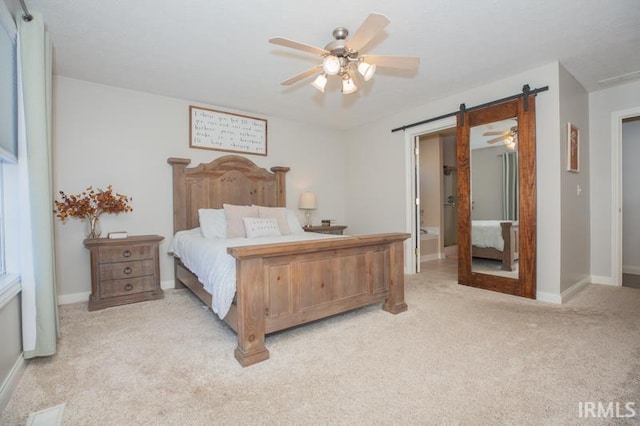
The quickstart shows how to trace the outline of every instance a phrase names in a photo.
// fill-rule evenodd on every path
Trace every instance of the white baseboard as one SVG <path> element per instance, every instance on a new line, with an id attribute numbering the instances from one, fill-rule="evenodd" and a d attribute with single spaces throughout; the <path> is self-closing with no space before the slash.
<path id="1" fill-rule="evenodd" d="M 0 388 L 0 413 L 2 412 L 8 403 L 11 396 L 13 392 L 18 384 L 26 365 L 26 363 L 23 356 L 21 352 L 19 356 L 14 364 L 6 379 L 5 379 Z"/>
<path id="2" fill-rule="evenodd" d="M 82 302 L 88 302 L 91 292 L 79 292 L 77 293 L 67 294 L 58 296 L 58 304 L 63 305 Z M 164 289 L 173 289 L 175 286 L 175 280 L 169 280 L 161 281 L 161 287 L 164 291 Z"/>
<path id="3" fill-rule="evenodd" d="M 441 257 L 439 254 L 435 253 L 434 254 L 422 255 L 420 257 L 420 262 L 424 262 L 428 261 L 437 260 L 441 258 Z"/>
<path id="4" fill-rule="evenodd" d="M 86 302 L 89 300 L 90 292 L 81 292 L 77 293 L 73 293 L 64 295 L 58 295 L 58 305 L 63 305 L 81 302 Z"/>
<path id="5" fill-rule="evenodd" d="M 622 270 L 623 268 L 623 273 L 627 274 L 640 275 L 640 266 L 627 265 L 623 265 Z"/>
<path id="6" fill-rule="evenodd" d="M 559 294 L 537 291 L 536 294 L 536 300 L 543 302 L 551 303 L 556 304 L 561 304 L 562 302 L 562 296 Z"/>
<path id="7" fill-rule="evenodd" d="M 566 290 L 561 293 L 561 303 L 565 303 L 576 294 L 585 287 L 592 282 L 591 277 L 587 276 L 574 284 Z"/>
<path id="8" fill-rule="evenodd" d="M 591 275 L 590 279 L 591 283 L 596 284 L 607 285 L 616 286 L 620 286 L 620 284 L 615 281 L 612 277 L 603 276 Z"/>

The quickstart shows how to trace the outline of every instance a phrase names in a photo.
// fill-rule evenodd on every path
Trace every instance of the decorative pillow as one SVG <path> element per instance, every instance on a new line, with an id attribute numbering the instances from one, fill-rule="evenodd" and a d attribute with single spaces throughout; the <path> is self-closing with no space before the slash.
<path id="1" fill-rule="evenodd" d="M 244 217 L 243 220 L 247 238 L 268 237 L 282 235 L 278 226 L 277 220 L 275 217 L 267 218 Z"/>
<path id="2" fill-rule="evenodd" d="M 244 224 L 242 218 L 247 217 L 258 217 L 258 206 L 244 206 L 225 204 L 223 206 L 225 213 L 227 227 L 226 228 L 226 238 L 245 238 L 247 237 Z"/>
<path id="3" fill-rule="evenodd" d="M 201 234 L 206 238 L 226 238 L 227 232 L 227 227 L 225 213 L 224 209 L 199 209 L 198 211 Z"/>
<path id="4" fill-rule="evenodd" d="M 293 234 L 296 233 L 302 233 L 305 231 L 304 230 L 300 224 L 299 220 L 296 213 L 293 209 L 286 209 L 287 220 L 289 232 Z"/>
<path id="5" fill-rule="evenodd" d="M 282 235 L 286 235 L 290 233 L 290 230 L 288 225 L 287 218 L 286 208 L 282 207 L 270 207 L 258 206 L 259 213 L 258 217 L 263 218 L 277 218 L 278 226 Z"/>

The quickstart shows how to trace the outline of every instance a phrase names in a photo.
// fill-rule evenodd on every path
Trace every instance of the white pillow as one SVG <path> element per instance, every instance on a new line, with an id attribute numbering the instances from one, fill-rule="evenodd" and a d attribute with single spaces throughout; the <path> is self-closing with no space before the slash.
<path id="1" fill-rule="evenodd" d="M 266 237 L 282 235 L 278 226 L 277 220 L 275 217 L 267 218 L 260 218 L 246 217 L 242 219 L 244 223 L 247 238 Z"/>
<path id="2" fill-rule="evenodd" d="M 258 206 L 258 210 L 259 212 L 258 217 L 263 218 L 277 218 L 278 226 L 282 235 L 286 235 L 290 233 L 289 226 L 288 227 L 286 208 L 282 207 L 270 207 Z"/>
<path id="3" fill-rule="evenodd" d="M 226 230 L 227 227 L 224 209 L 199 209 L 198 211 L 201 234 L 206 238 L 226 238 L 227 233 Z"/>
<path id="4" fill-rule="evenodd" d="M 227 204 L 223 204 L 226 220 L 226 238 L 232 239 L 233 238 L 245 238 L 247 237 L 242 218 L 247 217 L 251 217 L 258 218 L 258 206 L 244 206 Z"/>
<path id="5" fill-rule="evenodd" d="M 299 233 L 303 233 L 305 231 L 304 230 L 300 224 L 296 212 L 292 209 L 286 209 L 288 227 L 291 234 Z"/>

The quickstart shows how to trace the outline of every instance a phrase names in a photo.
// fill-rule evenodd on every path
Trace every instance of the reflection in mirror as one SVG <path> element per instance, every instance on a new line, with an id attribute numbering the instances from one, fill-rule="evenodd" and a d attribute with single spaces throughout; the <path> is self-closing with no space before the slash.
<path id="1" fill-rule="evenodd" d="M 518 132 L 517 119 L 514 118 L 471 127 L 469 134 L 470 142 L 471 218 L 472 272 L 501 276 L 518 279 L 518 205 L 519 201 L 518 184 Z"/>

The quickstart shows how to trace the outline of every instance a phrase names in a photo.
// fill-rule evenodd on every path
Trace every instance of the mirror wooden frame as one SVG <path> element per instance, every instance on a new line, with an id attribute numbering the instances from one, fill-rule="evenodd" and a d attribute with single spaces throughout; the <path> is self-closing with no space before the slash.
<path id="1" fill-rule="evenodd" d="M 533 299 L 536 299 L 536 164 L 535 141 L 535 95 L 524 95 L 517 99 L 468 111 L 458 113 L 457 130 L 458 203 L 458 280 L 459 284 L 481 288 Z M 476 126 L 516 117 L 518 124 L 518 141 L 517 145 L 519 170 L 518 178 L 519 190 L 519 258 L 517 279 L 480 273 L 472 271 L 471 223 L 470 138 L 470 128 Z"/>

